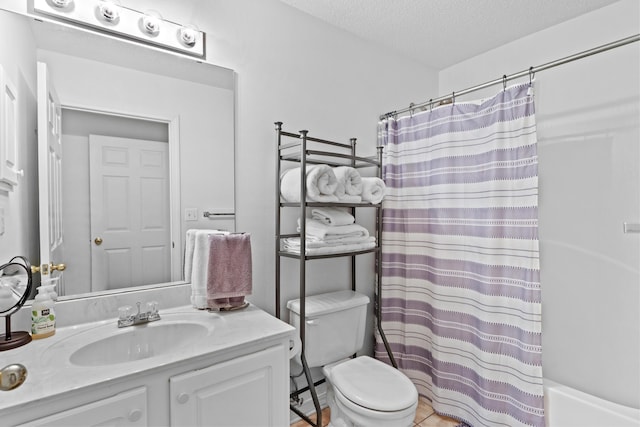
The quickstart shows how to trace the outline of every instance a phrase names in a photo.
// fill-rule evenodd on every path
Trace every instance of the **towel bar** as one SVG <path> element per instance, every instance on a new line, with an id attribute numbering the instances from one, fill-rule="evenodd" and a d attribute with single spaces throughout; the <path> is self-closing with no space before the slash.
<path id="1" fill-rule="evenodd" d="M 207 218 L 216 217 L 235 217 L 235 213 L 233 212 L 214 212 L 204 211 L 203 213 L 203 217 Z"/>

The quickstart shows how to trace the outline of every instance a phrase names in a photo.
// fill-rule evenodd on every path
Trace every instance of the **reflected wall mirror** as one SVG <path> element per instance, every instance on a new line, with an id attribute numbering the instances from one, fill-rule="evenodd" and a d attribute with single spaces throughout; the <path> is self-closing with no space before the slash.
<path id="1" fill-rule="evenodd" d="M 24 126 L 38 127 L 37 136 L 27 129 L 25 141 L 19 143 L 29 145 L 19 162 L 26 176 L 38 176 L 39 183 L 23 188 L 39 205 L 38 222 L 29 226 L 39 228 L 39 237 L 32 238 L 29 245 L 39 245 L 40 259 L 30 260 L 42 271 L 60 277 L 58 292 L 63 299 L 101 292 L 115 292 L 142 286 L 167 285 L 181 281 L 184 237 L 188 228 L 214 228 L 234 231 L 234 104 L 235 74 L 232 70 L 134 42 L 53 21 L 46 17 L 25 15 L 0 9 L 0 53 L 0 64 L 15 66 L 12 72 L 18 82 Z M 228 214 L 209 218 L 202 216 L 204 211 Z"/>

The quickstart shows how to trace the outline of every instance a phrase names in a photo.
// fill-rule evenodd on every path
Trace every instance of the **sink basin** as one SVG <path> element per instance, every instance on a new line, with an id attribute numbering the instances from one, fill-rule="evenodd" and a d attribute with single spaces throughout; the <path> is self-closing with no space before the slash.
<path id="1" fill-rule="evenodd" d="M 186 346 L 192 345 L 209 334 L 210 329 L 200 323 L 192 322 L 165 322 L 161 321 L 119 329 L 115 333 L 98 340 L 85 344 L 72 353 L 69 360 L 72 364 L 82 366 L 97 366 L 110 365 L 144 359 L 180 350 Z"/>

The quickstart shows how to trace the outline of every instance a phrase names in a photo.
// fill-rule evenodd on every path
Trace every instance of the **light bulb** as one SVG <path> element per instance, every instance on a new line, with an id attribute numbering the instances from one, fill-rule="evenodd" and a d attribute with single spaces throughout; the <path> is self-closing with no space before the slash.
<path id="1" fill-rule="evenodd" d="M 115 24 L 119 21 L 120 15 L 119 6 L 112 2 L 108 1 L 102 1 L 99 6 L 99 13 L 101 18 L 105 21 L 109 23 Z"/>
<path id="2" fill-rule="evenodd" d="M 73 2 L 73 0 L 50 0 L 52 5 L 58 8 L 65 8 L 72 4 Z"/>
<path id="3" fill-rule="evenodd" d="M 181 42 L 185 45 L 189 47 L 193 47 L 196 43 L 197 39 L 197 30 L 192 26 L 185 26 L 180 28 L 179 33 L 179 38 Z"/>
<path id="4" fill-rule="evenodd" d="M 149 35 L 155 36 L 159 33 L 162 20 L 162 18 L 158 12 L 154 11 L 148 11 L 141 19 L 141 26 L 143 31 Z"/>

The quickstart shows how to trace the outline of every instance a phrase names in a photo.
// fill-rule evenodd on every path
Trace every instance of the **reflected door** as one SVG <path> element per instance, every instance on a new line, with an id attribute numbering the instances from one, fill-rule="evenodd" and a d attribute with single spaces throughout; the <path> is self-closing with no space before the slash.
<path id="1" fill-rule="evenodd" d="M 91 228 L 92 291 L 97 291 L 149 284 L 171 281 L 171 237 L 169 207 L 169 183 L 168 144 L 163 142 L 95 135 L 90 135 L 90 182 Z"/>
<path id="2" fill-rule="evenodd" d="M 62 157 L 61 132 L 61 105 L 52 83 L 46 63 L 38 62 L 37 67 L 37 87 L 38 154 L 39 190 L 40 259 L 41 271 L 43 276 L 49 272 L 45 270 L 50 263 L 64 263 L 64 247 L 63 242 L 61 173 Z M 59 272 L 58 293 L 64 295 L 64 283 L 62 279 L 63 272 Z"/>

